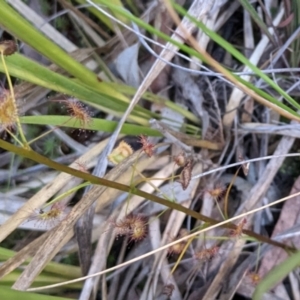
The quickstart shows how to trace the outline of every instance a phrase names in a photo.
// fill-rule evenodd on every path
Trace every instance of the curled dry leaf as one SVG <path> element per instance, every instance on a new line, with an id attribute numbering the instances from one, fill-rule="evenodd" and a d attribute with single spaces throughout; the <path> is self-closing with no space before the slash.
<path id="1" fill-rule="evenodd" d="M 187 162 L 184 167 L 181 173 L 180 174 L 179 182 L 181 183 L 183 191 L 184 190 L 188 187 L 188 186 L 190 182 L 192 174 L 193 163 L 192 159 L 188 159 Z"/>
<path id="2" fill-rule="evenodd" d="M 248 161 L 247 163 L 243 163 L 242 166 L 241 164 L 243 172 L 245 176 L 247 176 L 249 172 L 250 163 Z M 239 162 L 243 162 L 245 161 L 244 157 L 240 154 L 239 153 L 238 158 Z"/>
<path id="3" fill-rule="evenodd" d="M 110 155 L 108 155 L 108 160 L 114 164 L 116 165 L 118 164 L 131 155 L 132 155 L 133 151 L 133 150 L 129 144 L 124 141 L 121 141 L 117 147 L 112 151 Z"/>

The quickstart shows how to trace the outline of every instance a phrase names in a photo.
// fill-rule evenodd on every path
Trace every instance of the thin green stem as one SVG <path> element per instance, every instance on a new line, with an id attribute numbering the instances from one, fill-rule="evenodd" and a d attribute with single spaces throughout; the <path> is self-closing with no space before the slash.
<path id="1" fill-rule="evenodd" d="M 58 196 L 54 199 L 44 205 L 43 208 L 45 208 L 59 201 L 64 198 L 70 194 L 74 192 L 76 192 L 80 189 L 85 187 L 89 185 L 91 185 L 91 183 L 89 182 L 85 182 L 73 188 Z"/>
<path id="2" fill-rule="evenodd" d="M 181 205 L 175 202 L 169 201 L 152 194 L 143 191 L 133 187 L 109 180 L 102 178 L 97 177 L 92 175 L 72 168 L 61 164 L 54 161 L 36 152 L 31 149 L 20 148 L 3 140 L 0 139 L 0 147 L 6 150 L 22 156 L 60 171 L 85 180 L 97 185 L 101 185 L 128 193 L 129 192 L 136 195 L 160 204 L 172 209 L 175 209 L 211 225 L 215 225 L 221 223 L 214 219 L 203 215 L 195 211 Z M 242 231 L 243 233 L 255 238 L 258 240 L 286 250 L 295 251 L 295 248 L 271 239 L 265 236 L 261 235 L 249 230 L 243 229 Z M 221 224 L 220 227 L 231 229 L 235 229 L 238 227 L 232 223 L 227 223 L 225 224 Z"/>

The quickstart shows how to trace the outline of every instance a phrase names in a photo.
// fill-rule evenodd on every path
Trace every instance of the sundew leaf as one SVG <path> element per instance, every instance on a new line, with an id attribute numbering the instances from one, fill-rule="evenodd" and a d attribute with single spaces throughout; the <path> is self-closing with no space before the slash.
<path id="1" fill-rule="evenodd" d="M 15 54 L 6 58 L 6 62 L 10 75 L 49 89 L 65 94 L 73 96 L 103 111 L 116 116 L 121 116 L 128 106 L 129 100 L 125 97 L 120 99 L 117 92 L 111 95 L 105 94 L 93 88 L 90 88 L 82 83 L 57 73 L 29 59 L 22 55 L 15 53 Z M 148 110 L 142 108 L 137 106 L 129 119 L 133 120 L 138 123 L 146 125 L 151 114 Z M 5 71 L 2 64 L 0 61 L 0 71 Z M 115 91 L 115 89 L 109 88 Z"/>

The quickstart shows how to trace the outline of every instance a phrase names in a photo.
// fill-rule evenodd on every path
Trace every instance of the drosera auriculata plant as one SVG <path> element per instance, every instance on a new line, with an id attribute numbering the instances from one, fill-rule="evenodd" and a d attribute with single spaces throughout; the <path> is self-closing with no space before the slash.
<path id="1" fill-rule="evenodd" d="M 74 118 L 76 123 L 78 121 L 80 126 L 82 130 L 86 129 L 88 125 L 90 125 L 92 121 L 92 114 L 85 104 L 84 104 L 80 101 L 78 99 L 72 98 L 67 98 L 69 99 L 55 100 L 51 100 L 54 101 L 59 101 L 59 102 L 64 104 L 68 113 L 71 117 L 73 120 Z"/>
<path id="2" fill-rule="evenodd" d="M 225 195 L 227 190 L 227 188 L 224 184 L 220 183 L 217 183 L 214 188 L 210 189 L 207 189 L 203 192 L 207 192 L 215 201 L 221 201 Z"/>
<path id="3" fill-rule="evenodd" d="M 93 131 L 88 129 L 91 124 L 93 121 L 92 117 L 92 113 L 88 107 L 88 106 L 83 103 L 79 100 L 75 98 L 69 97 L 70 98 L 62 99 L 52 99 L 51 102 L 58 102 L 63 103 L 63 104 L 66 109 L 67 113 L 70 117 L 65 123 L 67 123 L 71 120 L 73 119 L 74 121 L 74 127 L 78 127 L 78 136 L 79 136 L 81 132 Z M 59 126 L 54 127 L 56 128 L 50 130 L 50 132 L 54 130 Z M 72 132 L 74 132 L 76 128 L 73 129 Z"/>
<path id="4" fill-rule="evenodd" d="M 152 157 L 154 153 L 154 144 L 150 142 L 149 143 L 149 138 L 143 135 L 141 135 L 139 139 L 139 143 L 143 145 L 142 146 L 141 150 L 149 156 L 147 157 Z"/>
<path id="5" fill-rule="evenodd" d="M 17 121 L 19 115 L 17 106 L 14 102 L 12 95 L 9 90 L 3 89 L 5 88 L 1 88 L 0 93 L 0 126 L 1 130 L 6 130 L 11 131 L 16 127 Z"/>
<path id="6" fill-rule="evenodd" d="M 26 222 L 31 221 L 36 221 L 36 225 L 38 228 L 39 224 L 38 226 L 39 223 L 49 224 L 50 228 L 55 226 L 63 220 L 67 215 L 69 211 L 67 207 L 63 202 L 59 201 L 51 205 L 49 208 L 45 206 L 44 207 L 37 210 L 33 211 Z"/>
<path id="7" fill-rule="evenodd" d="M 256 286 L 261 280 L 261 276 L 258 273 L 254 272 L 247 272 L 247 274 L 246 278 L 249 279 L 250 279 L 252 285 Z"/>
<path id="8" fill-rule="evenodd" d="M 14 41 L 10 40 L 0 41 L 0 51 L 1 59 L 9 87 L 9 91 L 3 88 L 0 93 L 0 128 L 6 131 L 23 147 L 28 149 L 29 147 L 22 128 L 19 117 L 19 113 L 17 105 L 15 98 L 14 89 L 4 57 L 5 56 L 13 55 L 17 50 L 17 45 Z M 10 131 L 16 127 L 20 136 L 22 140 L 19 140 L 17 136 Z"/>
<path id="9" fill-rule="evenodd" d="M 86 132 L 88 127 L 92 122 L 93 121 L 92 116 L 92 114 L 85 104 L 74 98 L 70 98 L 68 99 L 57 100 L 55 99 L 49 100 L 52 102 L 57 102 L 64 103 L 65 106 L 70 117 L 65 123 L 69 122 L 72 118 L 73 119 L 75 120 L 74 127 L 78 121 L 80 128 L 77 129 L 80 132 Z M 34 139 L 30 141 L 30 144 L 39 139 L 47 135 L 64 124 L 63 122 L 63 124 L 56 126 L 48 131 L 45 132 L 39 136 Z M 76 131 L 74 129 L 72 132 Z"/>
<path id="10" fill-rule="evenodd" d="M 120 221 L 112 222 L 117 237 L 120 236 L 126 236 L 129 238 L 129 242 L 133 242 L 132 241 L 136 242 L 142 240 L 147 236 L 148 232 L 147 223 L 147 219 L 145 216 L 138 214 L 129 214 L 121 220 Z"/>

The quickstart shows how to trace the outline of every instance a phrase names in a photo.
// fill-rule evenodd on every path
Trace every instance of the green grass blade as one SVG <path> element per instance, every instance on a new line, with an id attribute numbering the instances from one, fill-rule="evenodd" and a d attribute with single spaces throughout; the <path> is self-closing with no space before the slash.
<path id="1" fill-rule="evenodd" d="M 239 1 L 241 4 L 248 12 L 251 16 L 255 22 L 263 32 L 264 34 L 268 36 L 269 40 L 274 44 L 274 39 L 272 35 L 270 33 L 268 29 L 268 28 L 264 22 L 260 17 L 254 8 L 249 2 L 248 0 L 239 0 Z"/>
<path id="2" fill-rule="evenodd" d="M 43 285 L 60 283 L 66 281 L 67 278 L 61 276 L 57 274 L 48 274 L 47 272 L 43 272 L 37 276 L 32 284 L 32 287 L 38 287 Z M 1 278 L 0 283 L 0 292 L 1 290 L 1 285 L 7 285 L 11 286 L 15 283 L 22 273 L 22 270 L 14 270 L 14 271 L 8 274 Z M 81 289 L 82 287 L 82 283 L 73 283 L 69 285 L 68 284 L 68 288 L 73 289 Z M 74 279 L 76 278 L 71 278 Z"/>
<path id="3" fill-rule="evenodd" d="M 80 267 L 69 265 L 54 262 L 50 261 L 50 263 L 49 261 L 43 270 L 49 274 L 58 275 L 66 278 L 67 279 L 74 279 L 79 277 L 82 275 Z M 0 248 L 0 261 L 5 261 L 13 257 L 16 253 L 17 252 L 1 247 Z M 31 259 L 27 259 L 24 263 L 28 263 Z"/>
<path id="4" fill-rule="evenodd" d="M 2 26 L 15 37 L 21 40 L 64 69 L 72 75 L 88 85 L 95 86 L 99 84 L 96 75 L 74 59 L 67 53 L 37 30 L 35 27 L 28 22 L 21 16 L 3 0 L 0 0 L 1 9 L 0 12 L 0 25 Z"/>
<path id="5" fill-rule="evenodd" d="M 120 99 L 100 92 L 92 88 L 88 88 L 87 86 L 69 78 L 52 71 L 49 69 L 17 53 L 5 59 L 11 76 L 13 76 L 46 88 L 55 91 L 73 96 L 105 112 L 118 116 L 122 115 L 128 105 L 129 101 L 124 101 L 124 98 Z M 136 107 L 134 113 L 137 117 L 131 116 L 130 119 L 144 125 L 148 125 L 148 118 L 152 115 L 149 111 L 140 107 Z M 4 71 L 2 63 L 0 64 L 0 71 Z"/>
<path id="6" fill-rule="evenodd" d="M 24 116 L 20 118 L 21 123 L 26 124 L 45 125 L 49 125 L 63 127 L 78 128 L 82 129 L 82 126 L 79 121 L 69 116 L 58 116 L 45 115 L 41 116 Z M 142 135 L 153 136 L 161 136 L 161 134 L 157 131 L 148 127 L 145 127 L 137 125 L 129 124 L 125 123 L 121 129 L 121 133 L 134 136 Z M 113 132 L 117 126 L 118 122 L 105 120 L 103 119 L 92 118 L 90 123 L 83 128 L 86 130 L 93 130 L 107 132 Z"/>
<path id="7" fill-rule="evenodd" d="M 252 299 L 255 300 L 261 300 L 263 296 L 264 293 L 268 291 L 284 278 L 292 271 L 296 268 L 299 267 L 300 261 L 300 252 L 296 252 L 298 253 L 293 254 L 280 264 L 273 268 L 262 280 L 257 286 L 253 295 Z"/>
<path id="8" fill-rule="evenodd" d="M 40 32 L 32 25 L 23 18 L 12 8 L 4 0 L 0 0 L 1 9 L 0 10 L 0 25 L 4 27 L 9 32 L 14 36 L 29 45 L 36 50 L 79 80 L 89 86 L 97 89 L 102 93 L 119 98 L 124 98 L 124 96 L 107 86 L 105 82 L 100 83 L 98 80 L 97 75 L 78 62 L 67 53 Z"/>
<path id="9" fill-rule="evenodd" d="M 129 101 L 127 97 L 123 97 L 119 98 L 102 93 L 96 89 L 87 87 L 86 85 L 57 73 L 18 53 L 15 54 L 6 58 L 6 62 L 10 75 L 27 81 L 54 91 L 73 96 L 98 109 L 116 116 L 121 116 L 127 108 Z M 160 118 L 160 116 L 146 109 L 136 105 L 129 119 L 137 123 L 148 127 L 149 126 L 148 122 L 149 118 Z M 199 119 L 193 116 L 193 114 L 184 110 L 179 106 L 165 99 L 161 99 L 160 103 L 186 116 L 192 121 L 199 124 Z M 108 87 L 113 90 L 119 90 L 119 92 L 131 95 L 134 89 L 129 87 L 125 88 L 121 85 L 108 83 Z M 5 71 L 2 64 L 0 61 L 0 71 Z"/>
<path id="10" fill-rule="evenodd" d="M 1 300 L 10 300 L 14 299 L 31 300 L 70 300 L 71 298 L 58 297 L 54 296 L 38 294 L 36 294 L 28 292 L 23 292 L 11 289 L 10 287 L 0 286 L 0 296 Z"/>
<path id="11" fill-rule="evenodd" d="M 267 100 L 272 103 L 276 105 L 280 108 L 292 114 L 296 117 L 299 118 L 300 115 L 288 106 L 276 99 L 266 92 L 256 87 L 252 84 L 247 81 L 242 79 L 243 78 L 239 78 L 240 82 L 241 82 L 246 86 L 248 87 Z"/>
<path id="12" fill-rule="evenodd" d="M 245 65 L 257 75 L 261 78 L 288 101 L 292 105 L 298 110 L 300 109 L 300 105 L 282 89 L 271 79 L 265 74 L 257 67 L 250 62 L 247 58 L 236 49 L 228 42 L 213 31 L 207 28 L 203 23 L 198 21 L 187 13 L 180 5 L 174 4 L 174 8 L 181 14 L 188 17 L 192 21 L 206 34 L 214 41 L 217 43 L 242 63 Z M 239 80 L 241 78 L 235 77 Z"/>
<path id="13" fill-rule="evenodd" d="M 165 98 L 147 91 L 143 96 L 143 98 L 152 102 L 162 104 L 176 112 L 177 112 L 193 123 L 200 124 L 200 119 L 191 112 L 187 110 L 173 102 Z M 136 88 L 122 84 L 118 83 L 111 82 L 106 84 L 108 84 L 108 85 L 122 93 L 133 97 L 136 92 Z"/>
<path id="14" fill-rule="evenodd" d="M 265 74 L 258 68 L 249 62 L 249 60 L 244 56 L 230 44 L 226 40 L 222 39 L 219 35 L 214 32 L 210 30 L 204 25 L 200 22 L 193 18 L 188 16 L 191 20 L 209 36 L 223 47 L 235 57 L 247 66 L 254 72 L 259 76 L 282 95 L 289 102 L 294 106 L 297 110 L 300 109 L 300 105 L 284 91 Z M 145 29 L 149 32 L 175 45 L 180 49 L 191 56 L 194 56 L 205 62 L 205 58 L 195 50 L 174 40 L 168 36 L 157 30 L 150 25 L 144 22 L 127 11 L 123 10 L 116 6 L 112 5 L 109 1 L 105 0 L 94 0 L 95 3 L 106 6 L 113 11 L 115 10 L 119 13 L 125 16 L 130 20 L 134 22 L 141 27 Z M 273 97 L 269 95 L 266 100 L 268 100 L 277 106 L 287 111 L 292 111 L 286 106 L 282 106 L 278 100 Z M 174 6 L 181 14 L 186 15 L 187 13 L 183 8 L 178 5 L 174 4 Z M 248 83 L 245 85 L 255 91 L 254 85 Z M 299 115 L 293 110 L 293 115 L 299 118 Z M 244 83 L 240 77 L 235 76 L 236 79 Z M 259 94 L 267 95 L 260 90 L 259 89 Z"/>
<path id="15" fill-rule="evenodd" d="M 100 13 L 99 11 L 92 7 L 87 7 L 87 10 L 95 16 L 112 31 L 114 32 L 114 27 L 110 19 L 106 16 Z M 77 3 L 82 4 L 86 4 L 86 1 L 84 0 L 75 0 Z"/>
<path id="16" fill-rule="evenodd" d="M 288 36 L 292 34 L 293 32 L 299 28 L 300 24 L 300 2 L 297 0 L 292 0 L 291 2 L 290 0 L 291 9 L 291 13 L 293 13 L 292 23 L 288 25 L 287 28 L 289 32 L 287 32 Z M 300 40 L 299 38 L 295 38 L 291 44 L 289 50 L 290 48 L 290 57 L 291 67 L 298 67 L 300 62 Z"/>
<path id="17" fill-rule="evenodd" d="M 115 11 L 121 15 L 126 17 L 129 20 L 135 23 L 142 28 L 143 28 L 148 31 L 148 32 L 169 42 L 176 46 L 184 52 L 189 54 L 190 56 L 194 56 L 198 58 L 203 61 L 205 61 L 205 59 L 203 56 L 193 49 L 179 42 L 174 40 L 167 35 L 160 31 L 155 28 L 147 23 L 136 17 L 129 12 L 117 6 L 113 5 L 110 1 L 104 0 L 93 0 L 93 2 L 100 5 L 100 6 L 103 5 L 108 8 L 112 11 Z"/>

